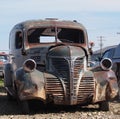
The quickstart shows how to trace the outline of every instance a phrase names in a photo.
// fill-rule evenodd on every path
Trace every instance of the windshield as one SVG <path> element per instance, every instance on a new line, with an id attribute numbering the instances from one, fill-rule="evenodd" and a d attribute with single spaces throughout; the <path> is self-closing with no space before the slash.
<path id="1" fill-rule="evenodd" d="M 51 27 L 53 28 L 37 28 L 29 29 L 27 35 L 28 33 L 28 43 L 49 43 L 60 42 L 75 43 L 82 43 L 86 42 L 84 40 L 84 34 L 82 30 L 75 29 L 61 28 L 56 28 L 58 29 Z"/>

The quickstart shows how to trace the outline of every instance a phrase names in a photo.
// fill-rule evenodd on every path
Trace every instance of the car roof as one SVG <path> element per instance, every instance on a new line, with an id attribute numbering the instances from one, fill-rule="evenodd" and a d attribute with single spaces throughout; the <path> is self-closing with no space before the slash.
<path id="1" fill-rule="evenodd" d="M 105 51 L 102 56 L 103 58 L 104 54 L 108 53 L 108 56 L 107 57 L 111 59 L 112 59 L 113 55 L 114 55 L 115 47 L 111 48 L 110 48 Z"/>
<path id="2" fill-rule="evenodd" d="M 113 59 L 120 59 L 120 43 L 115 49 L 114 56 L 113 54 Z"/>
<path id="3" fill-rule="evenodd" d="M 35 27 L 53 27 L 51 26 L 56 27 L 54 26 L 59 27 L 67 28 L 80 29 L 85 29 L 85 28 L 82 24 L 77 22 L 78 21 L 73 20 L 75 21 L 62 20 L 54 19 L 47 19 L 43 20 L 29 20 L 19 23 L 14 26 L 14 28 L 19 28 L 17 27 L 21 28 L 19 27 L 23 28 L 28 29 Z"/>

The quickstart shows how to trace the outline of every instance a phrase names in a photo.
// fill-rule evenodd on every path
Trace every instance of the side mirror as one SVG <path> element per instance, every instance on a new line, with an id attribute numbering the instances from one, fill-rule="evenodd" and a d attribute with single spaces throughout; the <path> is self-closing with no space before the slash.
<path id="1" fill-rule="evenodd" d="M 91 56 L 93 54 L 92 47 L 95 45 L 94 42 L 90 41 L 92 42 L 89 42 L 89 47 L 90 45 L 89 52 Z"/>
<path id="2" fill-rule="evenodd" d="M 90 55 L 94 55 L 93 54 L 92 48 L 89 48 L 89 51 Z"/>

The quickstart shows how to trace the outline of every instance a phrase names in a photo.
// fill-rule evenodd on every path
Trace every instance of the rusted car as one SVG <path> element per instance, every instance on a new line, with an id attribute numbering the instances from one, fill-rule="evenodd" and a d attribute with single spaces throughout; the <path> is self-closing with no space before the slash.
<path id="1" fill-rule="evenodd" d="M 4 52 L 0 52 L 0 77 L 2 77 L 3 79 L 4 75 L 4 67 L 5 63 L 7 63 L 9 59 L 7 54 Z"/>
<path id="2" fill-rule="evenodd" d="M 120 98 L 120 44 L 118 45 L 113 48 L 111 48 L 107 50 L 103 53 L 102 59 L 106 58 L 110 58 L 111 59 L 113 64 L 112 69 L 115 73 L 117 77 L 117 79 L 119 90 L 119 100 Z"/>
<path id="3" fill-rule="evenodd" d="M 10 36 L 10 55 L 11 59 L 10 63 L 6 64 L 5 69 L 5 75 L 4 84 L 7 91 L 8 98 L 15 97 L 20 101 L 24 108 L 23 109 L 24 112 L 29 112 L 29 108 L 28 101 L 37 99 L 45 104 L 49 104 L 50 103 L 58 105 L 78 105 L 95 104 L 99 104 L 101 110 L 108 110 L 108 100 L 113 99 L 117 94 L 118 90 L 116 77 L 114 73 L 110 68 L 112 63 L 109 59 L 105 59 L 101 61 L 101 66 L 93 68 L 89 68 L 90 51 L 91 51 L 88 45 L 88 41 L 87 32 L 83 25 L 75 21 L 69 21 L 54 19 L 47 19 L 43 20 L 36 20 L 26 21 L 15 25 L 11 31 Z"/>

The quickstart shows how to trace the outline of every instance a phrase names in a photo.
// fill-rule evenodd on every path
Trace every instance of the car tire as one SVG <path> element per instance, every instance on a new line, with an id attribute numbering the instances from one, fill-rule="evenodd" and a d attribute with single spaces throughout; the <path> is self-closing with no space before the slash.
<path id="1" fill-rule="evenodd" d="M 11 93 L 7 92 L 7 98 L 10 102 L 11 101 L 13 100 L 13 96 L 9 94 Z"/>
<path id="2" fill-rule="evenodd" d="M 109 111 L 109 102 L 105 101 L 103 101 L 99 103 L 99 109 L 102 111 Z"/>
<path id="3" fill-rule="evenodd" d="M 19 101 L 20 103 L 19 102 L 21 109 L 22 113 L 24 114 L 28 114 L 30 111 L 28 101 L 24 100 L 26 101 Z"/>

